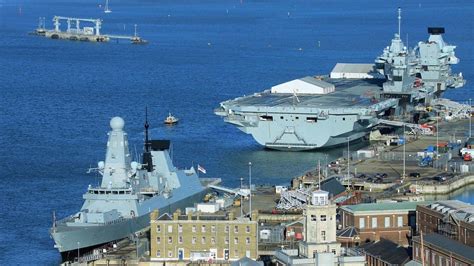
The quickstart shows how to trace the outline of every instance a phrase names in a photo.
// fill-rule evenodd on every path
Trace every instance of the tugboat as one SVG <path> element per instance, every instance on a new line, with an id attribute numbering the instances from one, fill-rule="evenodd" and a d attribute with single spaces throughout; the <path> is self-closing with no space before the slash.
<path id="1" fill-rule="evenodd" d="M 168 116 L 164 121 L 164 123 L 168 125 L 173 125 L 178 123 L 179 119 L 174 116 L 173 116 L 170 112 Z"/>

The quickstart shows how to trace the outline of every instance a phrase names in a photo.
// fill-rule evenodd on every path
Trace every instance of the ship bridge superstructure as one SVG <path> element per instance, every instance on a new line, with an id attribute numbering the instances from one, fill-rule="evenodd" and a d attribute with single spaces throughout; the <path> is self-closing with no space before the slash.
<path id="1" fill-rule="evenodd" d="M 90 249 L 97 245 L 124 238 L 149 226 L 149 213 L 156 209 L 162 212 L 172 212 L 179 208 L 183 209 L 192 206 L 195 202 L 199 202 L 207 192 L 194 168 L 180 169 L 174 166 L 170 154 L 170 140 L 150 140 L 148 134 L 149 125 L 147 119 L 145 125 L 145 145 L 141 162 L 134 161 L 129 150 L 128 136 L 124 129 L 125 122 L 119 117 L 113 117 L 110 122 L 111 129 L 108 133 L 107 149 L 104 161 L 98 162 L 97 167 L 88 170 L 98 172 L 102 177 L 102 183 L 95 187 L 90 184 L 83 195 L 84 203 L 79 212 L 58 221 L 54 221 L 51 234 L 55 241 L 55 246 L 62 253 L 64 261 L 78 254 L 71 251 L 75 250 Z"/>

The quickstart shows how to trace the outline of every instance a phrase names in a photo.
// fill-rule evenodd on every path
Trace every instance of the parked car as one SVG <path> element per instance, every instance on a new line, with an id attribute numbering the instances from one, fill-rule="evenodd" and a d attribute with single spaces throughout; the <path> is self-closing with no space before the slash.
<path id="1" fill-rule="evenodd" d="M 417 178 L 421 177 L 420 173 L 416 172 L 411 172 L 409 175 L 409 177 Z"/>
<path id="2" fill-rule="evenodd" d="M 439 176 L 435 176 L 434 175 L 433 180 L 437 181 L 442 182 L 446 181 L 448 179 L 444 176 L 438 175 Z"/>

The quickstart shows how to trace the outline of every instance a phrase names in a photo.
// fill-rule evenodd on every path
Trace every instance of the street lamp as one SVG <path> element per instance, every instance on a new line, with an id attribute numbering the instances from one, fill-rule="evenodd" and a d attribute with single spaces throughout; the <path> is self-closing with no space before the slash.
<path id="1" fill-rule="evenodd" d="M 350 141 L 350 137 L 347 137 L 347 153 L 348 151 L 347 158 L 347 178 L 349 184 L 350 172 L 350 143 L 349 145 Z"/>
<path id="2" fill-rule="evenodd" d="M 471 130 L 472 121 L 471 120 L 471 108 L 472 110 L 471 98 L 469 98 L 469 137 L 472 137 Z"/>
<path id="3" fill-rule="evenodd" d="M 405 126 L 405 122 L 403 125 L 403 142 L 404 140 L 403 145 L 403 172 L 402 181 L 406 176 L 406 157 L 405 159 L 406 153 L 405 153 L 406 151 L 406 136 L 405 131 L 406 133 Z"/>
<path id="4" fill-rule="evenodd" d="M 251 217 L 252 207 L 252 176 L 252 163 L 250 162 L 248 163 L 249 167 L 249 217 Z"/>

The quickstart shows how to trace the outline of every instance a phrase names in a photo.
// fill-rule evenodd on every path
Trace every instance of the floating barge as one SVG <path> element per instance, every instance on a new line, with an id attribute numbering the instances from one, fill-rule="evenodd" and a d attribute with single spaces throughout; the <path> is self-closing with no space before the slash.
<path id="1" fill-rule="evenodd" d="M 121 39 L 130 40 L 132 44 L 146 44 L 148 42 L 137 35 L 136 29 L 137 25 L 135 23 L 135 32 L 134 36 L 101 34 L 100 30 L 102 25 L 102 19 L 93 19 L 56 16 L 53 17 L 54 29 L 49 30 L 45 28 L 45 19 L 40 17 L 40 22 L 38 28 L 32 34 L 54 39 L 59 39 L 75 41 L 96 42 L 107 42 L 113 39 L 119 40 Z M 67 25 L 67 31 L 61 31 L 60 27 L 61 21 L 66 21 Z M 93 26 L 81 27 L 82 22 L 94 24 Z"/>

